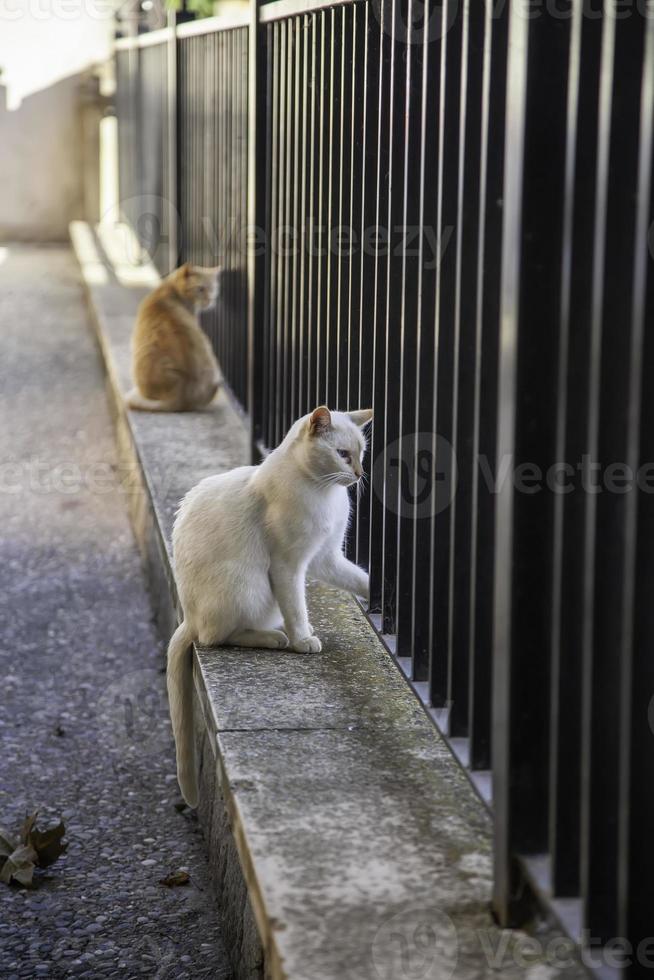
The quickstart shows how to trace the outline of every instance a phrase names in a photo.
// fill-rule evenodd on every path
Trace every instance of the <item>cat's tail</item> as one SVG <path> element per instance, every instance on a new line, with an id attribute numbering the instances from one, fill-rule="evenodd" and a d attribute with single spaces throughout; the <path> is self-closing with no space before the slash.
<path id="1" fill-rule="evenodd" d="M 170 412 L 175 410 L 175 406 L 168 402 L 153 399 L 149 399 L 142 395 L 138 389 L 134 386 L 125 396 L 125 401 L 128 407 L 134 410 L 157 412 Z"/>
<path id="2" fill-rule="evenodd" d="M 195 758 L 195 747 L 193 717 L 193 677 L 191 645 L 195 637 L 189 625 L 183 619 L 170 640 L 167 657 L 167 685 L 171 718 L 176 747 L 178 781 L 183 796 L 189 807 L 196 807 L 198 802 L 198 791 Z"/>

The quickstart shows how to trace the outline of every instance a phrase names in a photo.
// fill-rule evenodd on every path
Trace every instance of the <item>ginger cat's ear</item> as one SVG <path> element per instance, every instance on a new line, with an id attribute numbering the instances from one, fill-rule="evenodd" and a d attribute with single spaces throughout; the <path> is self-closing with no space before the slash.
<path id="1" fill-rule="evenodd" d="M 180 267 L 179 272 L 183 278 L 187 278 L 191 273 L 191 265 L 188 261 Z"/>
<path id="2" fill-rule="evenodd" d="M 316 436 L 324 434 L 331 426 L 331 414 L 329 409 L 325 406 L 319 406 L 312 413 L 309 420 L 309 435 Z"/>
<path id="3" fill-rule="evenodd" d="M 358 426 L 363 427 L 371 421 L 373 417 L 373 408 L 368 409 L 362 409 L 349 412 L 346 413 L 352 422 Z"/>

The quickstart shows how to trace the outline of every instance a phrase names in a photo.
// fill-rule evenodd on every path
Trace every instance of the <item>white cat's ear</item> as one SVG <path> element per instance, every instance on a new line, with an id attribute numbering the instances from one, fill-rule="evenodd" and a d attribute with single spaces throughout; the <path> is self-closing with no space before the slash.
<path id="1" fill-rule="evenodd" d="M 373 409 L 361 409 L 346 413 L 352 422 L 358 426 L 363 427 L 371 421 L 373 417 Z"/>
<path id="2" fill-rule="evenodd" d="M 330 410 L 325 406 L 320 406 L 312 412 L 309 421 L 309 435 L 314 436 L 323 434 L 330 428 L 332 423 Z"/>

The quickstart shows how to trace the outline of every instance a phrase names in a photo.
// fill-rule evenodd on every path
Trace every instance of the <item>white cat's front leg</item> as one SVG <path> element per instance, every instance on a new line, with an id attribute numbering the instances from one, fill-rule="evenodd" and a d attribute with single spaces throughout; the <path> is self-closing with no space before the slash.
<path id="1" fill-rule="evenodd" d="M 299 652 L 320 652 L 321 644 L 318 638 L 312 633 L 308 618 L 305 590 L 306 586 L 304 571 L 291 566 L 286 562 L 278 560 L 271 563 L 270 576 L 273 592 L 281 611 L 291 648 Z"/>
<path id="2" fill-rule="evenodd" d="M 348 560 L 340 550 L 320 554 L 311 565 L 310 574 L 327 584 L 350 592 L 365 599 L 369 599 L 369 576 L 363 569 Z"/>

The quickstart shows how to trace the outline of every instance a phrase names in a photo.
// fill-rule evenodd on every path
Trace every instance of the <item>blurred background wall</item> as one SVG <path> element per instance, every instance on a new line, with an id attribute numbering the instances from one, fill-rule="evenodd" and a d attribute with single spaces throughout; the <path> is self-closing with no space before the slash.
<path id="1" fill-rule="evenodd" d="M 104 0 L 0 0 L 0 240 L 64 241 L 68 238 L 68 221 L 77 218 L 97 219 L 100 206 L 98 163 L 99 122 L 105 109 L 97 67 L 109 58 L 114 30 L 115 3 Z"/>

